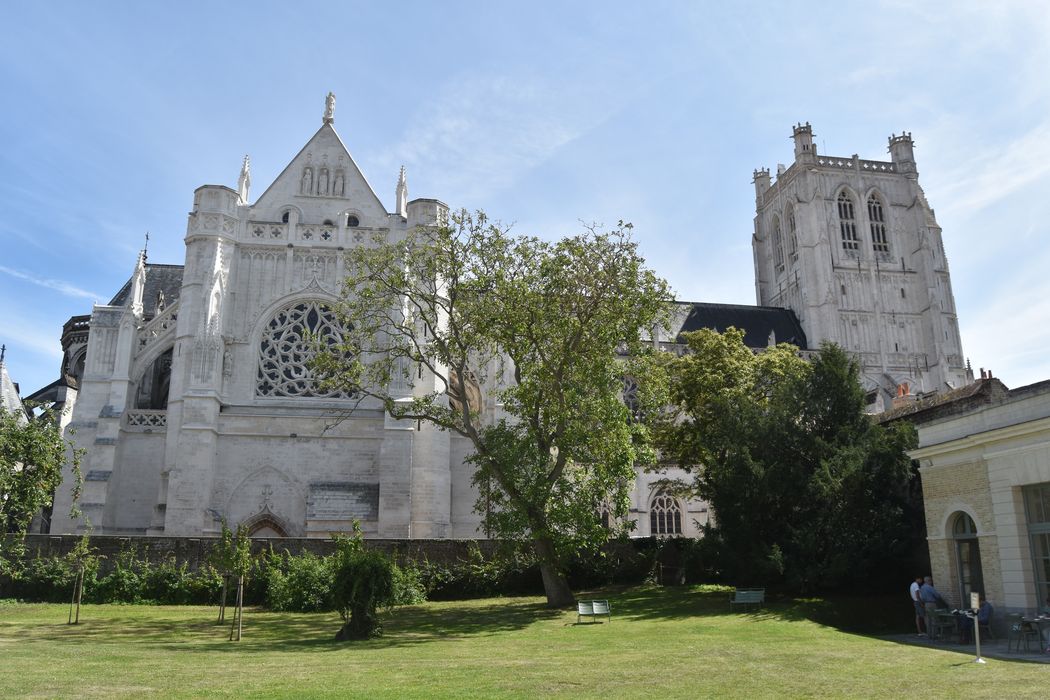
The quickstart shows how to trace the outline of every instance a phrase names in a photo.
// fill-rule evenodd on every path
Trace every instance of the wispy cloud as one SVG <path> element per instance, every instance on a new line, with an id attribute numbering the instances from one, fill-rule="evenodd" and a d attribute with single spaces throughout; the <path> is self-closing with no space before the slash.
<path id="1" fill-rule="evenodd" d="M 549 159 L 559 150 L 607 118 L 612 110 L 578 90 L 573 90 L 535 78 L 500 76 L 472 76 L 449 83 L 436 99 L 422 106 L 410 128 L 399 143 L 378 159 L 380 166 L 392 171 L 401 163 L 428 173 L 428 184 L 456 203 L 468 204 L 483 200 L 487 194 L 510 185 L 522 173 Z"/>
<path id="2" fill-rule="evenodd" d="M 100 298 L 99 294 L 79 288 L 65 281 L 46 278 L 39 278 L 29 273 L 4 266 L 0 266 L 0 272 L 35 285 L 56 291 L 67 296 L 78 298 L 83 298 L 95 300 Z"/>
<path id="3" fill-rule="evenodd" d="M 942 188 L 942 196 L 947 195 L 957 212 L 973 213 L 1005 198 L 1050 174 L 1050 121 L 1042 123 L 1003 146 L 984 151 L 966 162 L 947 177 L 941 179 L 946 181 Z"/>

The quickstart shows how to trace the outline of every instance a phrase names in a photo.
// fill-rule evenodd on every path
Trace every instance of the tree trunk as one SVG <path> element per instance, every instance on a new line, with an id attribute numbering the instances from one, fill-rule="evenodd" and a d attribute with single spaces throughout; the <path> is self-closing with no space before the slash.
<path id="1" fill-rule="evenodd" d="M 79 570 L 76 588 L 76 611 L 74 624 L 79 624 L 79 614 L 82 596 L 85 571 L 82 565 Z"/>
<path id="2" fill-rule="evenodd" d="M 557 563 L 553 542 L 547 537 L 537 537 L 535 541 L 536 552 L 540 560 L 540 569 L 549 608 L 563 608 L 572 607 L 576 601 L 565 577 Z"/>
<path id="3" fill-rule="evenodd" d="M 75 606 L 77 609 L 77 622 L 79 619 L 79 599 L 78 592 L 80 587 L 81 575 L 81 571 L 78 570 L 74 583 L 74 589 L 72 595 L 67 624 L 74 624 L 73 620 L 74 608 Z"/>
<path id="4" fill-rule="evenodd" d="M 225 618 L 225 611 L 227 595 L 228 582 L 229 578 L 228 575 L 224 575 L 223 580 L 221 593 L 220 606 L 218 618 L 218 624 L 224 623 Z"/>
<path id="5" fill-rule="evenodd" d="M 231 624 L 230 637 L 230 641 L 240 641 L 242 628 L 243 598 L 243 586 L 244 576 L 238 576 L 236 599 L 236 605 L 234 614 L 234 618 Z"/>

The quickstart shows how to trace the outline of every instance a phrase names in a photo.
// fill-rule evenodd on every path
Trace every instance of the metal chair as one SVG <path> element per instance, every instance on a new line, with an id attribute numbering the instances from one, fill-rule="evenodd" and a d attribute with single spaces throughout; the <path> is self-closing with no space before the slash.
<path id="1" fill-rule="evenodd" d="M 1017 646 L 1016 652 L 1020 653 L 1020 646 L 1023 639 L 1026 653 L 1030 650 L 1029 643 L 1029 639 L 1035 639 L 1037 648 L 1040 647 L 1041 641 L 1038 630 L 1030 623 L 1024 621 L 1022 614 L 1011 613 L 1006 615 L 1008 630 L 1008 652 L 1012 650 L 1013 645 L 1016 640 Z"/>

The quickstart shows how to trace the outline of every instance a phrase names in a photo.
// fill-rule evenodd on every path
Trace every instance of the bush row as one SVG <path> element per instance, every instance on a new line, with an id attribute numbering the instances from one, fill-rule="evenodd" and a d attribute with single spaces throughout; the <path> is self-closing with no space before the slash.
<path id="1" fill-rule="evenodd" d="M 601 553 L 573 558 L 567 570 L 571 588 L 582 591 L 613 584 L 633 585 L 647 581 L 690 584 L 718 580 L 713 563 L 717 558 L 710 545 L 701 540 L 643 538 L 613 542 Z M 427 599 L 446 600 L 507 595 L 535 595 L 543 592 L 539 568 L 531 557 L 518 551 L 486 559 L 475 546 L 465 559 L 449 563 L 408 562 L 394 568 L 395 604 L 414 604 Z M 97 560 L 90 560 L 85 570 L 83 601 L 94 603 L 218 604 L 224 576 L 209 564 L 193 570 L 172 560 L 152 562 L 137 556 L 135 549 L 127 549 L 114 558 L 108 571 L 102 571 Z M 311 612 L 333 610 L 334 557 L 271 551 L 256 558 L 244 590 L 245 605 L 262 605 L 276 611 Z M 0 598 L 16 598 L 31 602 L 66 602 L 72 597 L 77 565 L 70 557 L 29 558 L 22 566 L 8 568 L 0 578 Z"/>

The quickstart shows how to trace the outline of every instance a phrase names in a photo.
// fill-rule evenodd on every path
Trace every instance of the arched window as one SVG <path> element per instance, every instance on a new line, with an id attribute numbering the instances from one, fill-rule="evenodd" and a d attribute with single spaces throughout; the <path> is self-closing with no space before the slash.
<path id="1" fill-rule="evenodd" d="M 281 219 L 282 223 L 288 223 L 290 215 L 289 211 L 286 211 L 282 213 Z"/>
<path id="2" fill-rule="evenodd" d="M 952 531 L 956 546 L 959 592 L 964 605 L 968 605 L 971 592 L 985 593 L 977 530 L 976 525 L 971 517 L 962 511 L 955 515 Z"/>
<path id="3" fill-rule="evenodd" d="M 877 253 L 889 253 L 890 249 L 887 234 L 884 209 L 880 200 L 873 194 L 868 198 L 867 207 L 873 251 Z"/>
<path id="4" fill-rule="evenodd" d="M 775 267 L 778 272 L 784 270 L 784 256 L 783 237 L 781 227 L 781 223 L 779 217 L 774 216 L 773 223 L 773 254 Z"/>
<path id="5" fill-rule="evenodd" d="M 652 535 L 677 535 L 682 534 L 682 510 L 677 500 L 668 494 L 659 493 L 653 500 L 650 506 L 650 522 Z"/>
<path id="6" fill-rule="evenodd" d="M 360 224 L 359 218 L 353 214 L 348 214 L 346 221 L 346 226 L 351 228 L 358 227 Z"/>
<path id="7" fill-rule="evenodd" d="M 337 389 L 322 390 L 318 385 L 310 364 L 319 345 L 331 347 L 343 341 L 344 331 L 333 311 L 321 301 L 303 301 L 284 308 L 277 312 L 264 329 L 260 342 L 260 357 L 257 375 L 256 395 L 264 397 L 348 398 L 354 394 Z"/>
<path id="8" fill-rule="evenodd" d="M 858 238 L 856 229 L 854 205 L 853 201 L 846 191 L 842 191 L 838 197 L 837 201 L 838 215 L 840 223 L 840 234 L 843 249 L 849 251 L 856 251 L 858 248 Z"/>
<path id="9" fill-rule="evenodd" d="M 790 208 L 787 216 L 788 224 L 788 250 L 790 262 L 795 262 L 798 257 L 798 240 L 796 218 L 794 208 Z"/>

